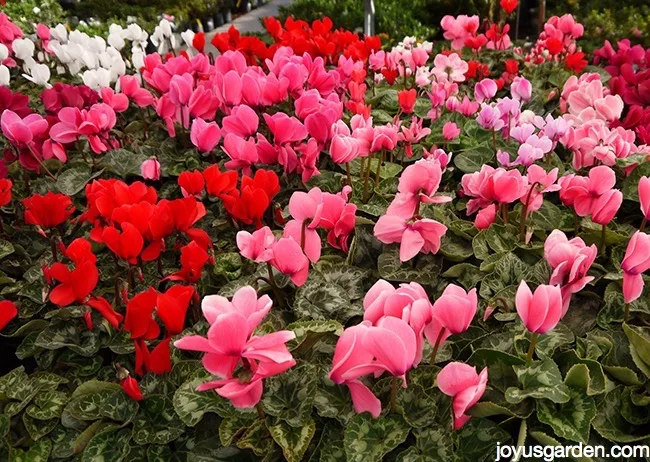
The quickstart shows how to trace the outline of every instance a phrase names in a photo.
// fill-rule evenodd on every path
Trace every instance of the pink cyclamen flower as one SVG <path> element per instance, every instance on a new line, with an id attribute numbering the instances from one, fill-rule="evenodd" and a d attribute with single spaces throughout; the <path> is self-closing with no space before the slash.
<path id="1" fill-rule="evenodd" d="M 307 281 L 309 270 L 309 260 L 301 248 L 299 243 L 291 238 L 283 237 L 272 246 L 273 256 L 269 262 L 282 273 L 290 277 L 293 283 L 297 286 L 301 286 Z"/>
<path id="2" fill-rule="evenodd" d="M 483 128 L 487 130 L 497 131 L 502 129 L 505 124 L 501 117 L 502 115 L 498 108 L 488 105 L 484 105 L 481 109 L 478 116 L 476 120 L 479 125 Z"/>
<path id="3" fill-rule="evenodd" d="M 241 169 L 245 175 L 251 175 L 251 166 L 259 161 L 259 156 L 256 144 L 255 139 L 251 138 L 247 140 L 231 133 L 230 133 L 225 136 L 223 143 L 223 150 L 231 160 L 228 161 L 224 164 L 227 169 Z"/>
<path id="4" fill-rule="evenodd" d="M 448 56 L 439 53 L 434 59 L 434 65 L 432 72 L 435 76 L 438 82 L 461 82 L 465 81 L 465 75 L 469 68 L 468 63 L 461 59 L 457 53 L 452 53 Z"/>
<path id="5" fill-rule="evenodd" d="M 611 222 L 622 205 L 623 195 L 621 191 L 614 189 L 607 191 L 599 196 L 597 200 L 593 202 L 591 213 L 591 220 L 595 223 L 605 226 Z"/>
<path id="6" fill-rule="evenodd" d="M 333 161 L 338 164 L 341 164 L 349 162 L 355 159 L 359 154 L 359 143 L 354 137 L 342 135 L 333 135 L 330 145 L 330 153 Z"/>
<path id="7" fill-rule="evenodd" d="M 4 135 L 14 146 L 19 147 L 30 146 L 34 139 L 47 132 L 49 126 L 46 120 L 38 114 L 29 114 L 24 119 L 11 110 L 7 109 L 2 114 L 0 118 L 0 126 Z"/>
<path id="8" fill-rule="evenodd" d="M 646 220 L 650 220 L 650 177 L 642 177 L 639 182 L 638 187 L 638 192 L 640 204 L 640 208 Z"/>
<path id="9" fill-rule="evenodd" d="M 405 218 L 411 218 L 420 202 L 429 203 L 445 203 L 451 201 L 451 198 L 447 196 L 439 196 L 435 195 L 439 187 L 442 176 L 442 171 L 439 162 L 432 158 L 428 158 L 419 160 L 405 169 L 399 179 L 398 192 L 392 203 L 388 208 L 386 213 L 389 215 L 398 215 Z"/>
<path id="10" fill-rule="evenodd" d="M 231 133 L 244 138 L 251 136 L 257 132 L 259 124 L 259 118 L 256 112 L 248 106 L 242 104 L 233 108 L 230 114 L 222 119 L 222 128 L 224 135 Z"/>
<path id="11" fill-rule="evenodd" d="M 642 274 L 650 269 L 650 235 L 637 231 L 633 235 L 628 244 L 621 266 L 624 272 L 623 283 L 623 292 L 625 303 L 631 303 L 640 297 L 643 291 L 644 285 Z"/>
<path id="12" fill-rule="evenodd" d="M 525 101 L 529 101 L 532 95 L 532 85 L 530 81 L 523 77 L 518 76 L 513 79 L 511 86 L 511 93 L 513 98 L 517 100 Z"/>
<path id="13" fill-rule="evenodd" d="M 156 181 L 160 180 L 161 174 L 161 168 L 160 164 L 156 158 L 151 158 L 144 161 L 141 165 L 141 175 L 144 179 Z"/>
<path id="14" fill-rule="evenodd" d="M 453 398 L 452 402 L 452 406 L 454 414 L 454 428 L 458 430 L 471 418 L 466 413 L 470 408 L 476 404 L 484 393 L 488 382 L 488 369 L 485 368 L 477 375 L 476 368 L 460 362 L 451 362 L 444 367 L 438 374 L 437 379 L 437 386 L 443 393 Z"/>
<path id="15" fill-rule="evenodd" d="M 432 307 L 432 322 L 425 329 L 425 334 L 428 341 L 433 345 L 441 346 L 450 335 L 463 333 L 468 329 L 477 311 L 478 301 L 476 289 L 472 289 L 468 292 L 458 286 L 450 283 L 445 289 L 442 294 L 435 302 Z"/>
<path id="16" fill-rule="evenodd" d="M 461 130 L 454 122 L 450 121 L 445 123 L 443 127 L 442 132 L 444 139 L 448 141 L 452 140 L 459 136 L 461 132 Z"/>
<path id="17" fill-rule="evenodd" d="M 250 336 L 270 311 L 273 302 L 268 295 L 264 295 L 258 298 L 257 293 L 251 286 L 246 286 L 237 290 L 230 301 L 225 297 L 218 295 L 209 295 L 203 298 L 201 306 L 204 317 L 212 325 L 220 315 L 231 313 L 238 313 L 243 315 L 247 321 L 247 327 L 246 331 Z"/>
<path id="18" fill-rule="evenodd" d="M 380 318 L 374 327 L 369 321 L 365 321 L 358 325 L 346 329 L 337 342 L 329 375 L 330 379 L 338 384 L 345 384 L 349 388 L 352 398 L 354 408 L 357 413 L 370 412 L 373 417 L 377 418 L 381 411 L 381 403 L 367 386 L 360 381 L 361 377 L 371 374 L 378 376 L 385 372 L 396 377 L 402 378 L 402 385 L 406 387 L 405 373 L 412 367 L 416 354 L 416 336 L 413 330 L 406 322 L 399 318 L 389 316 Z"/>
<path id="19" fill-rule="evenodd" d="M 568 310 L 572 294 L 577 293 L 595 278 L 587 275 L 598 253 L 596 245 L 587 246 L 581 238 L 577 237 L 569 240 L 561 230 L 554 230 L 547 238 L 544 245 L 544 256 L 553 271 L 549 283 L 553 285 L 560 285 L 563 303 L 563 317 Z"/>
<path id="20" fill-rule="evenodd" d="M 474 221 L 474 225 L 478 230 L 482 230 L 487 229 L 495 222 L 497 213 L 497 204 L 491 204 L 479 210 L 476 217 Z"/>
<path id="21" fill-rule="evenodd" d="M 484 79 L 476 83 L 474 91 L 474 95 L 477 102 L 482 103 L 487 100 L 489 100 L 495 96 L 498 89 L 497 85 L 495 81 L 491 79 Z"/>
<path id="22" fill-rule="evenodd" d="M 201 152 L 210 152 L 215 148 L 221 138 L 221 131 L 216 122 L 207 122 L 200 118 L 195 118 L 191 126 L 190 137 L 193 145 Z"/>
<path id="23" fill-rule="evenodd" d="M 252 234 L 246 231 L 238 231 L 236 238 L 236 242 L 242 256 L 258 263 L 268 262 L 273 256 L 272 248 L 276 241 L 275 237 L 270 228 L 266 226 L 253 232 Z"/>
<path id="24" fill-rule="evenodd" d="M 364 321 L 370 321 L 374 326 L 382 317 L 389 316 L 399 318 L 408 323 L 416 334 L 417 348 L 414 364 L 417 365 L 421 361 L 424 344 L 424 327 L 431 322 L 431 304 L 423 287 L 417 283 L 401 284 L 397 289 L 391 284 L 384 280 L 378 280 L 369 290 L 363 300 L 364 314 Z"/>
<path id="25" fill-rule="evenodd" d="M 270 310 L 271 300 L 266 295 L 258 299 L 256 291 L 250 287 L 243 287 L 233 296 L 232 303 L 220 296 L 206 297 L 202 306 L 205 318 L 211 324 L 206 338 L 198 335 L 187 336 L 175 342 L 177 348 L 205 353 L 202 360 L 204 367 L 219 379 L 201 384 L 196 390 L 201 391 L 213 389 L 221 396 L 231 400 L 233 406 L 240 408 L 252 408 L 260 401 L 263 390 L 263 379 L 279 374 L 294 366 L 295 362 L 285 343 L 296 337 L 292 331 L 280 331 L 261 336 L 251 334 Z M 239 366 L 243 367 L 241 372 L 237 372 Z"/>
<path id="26" fill-rule="evenodd" d="M 532 333 L 543 334 L 554 328 L 561 318 L 563 313 L 562 298 L 560 287 L 556 285 L 539 285 L 533 294 L 524 280 L 522 280 L 516 293 L 516 309 L 525 327 Z"/>
<path id="27" fill-rule="evenodd" d="M 377 222 L 374 228 L 375 237 L 384 244 L 400 243 L 400 261 L 404 262 L 411 259 L 421 252 L 426 254 L 430 253 L 434 254 L 438 252 L 442 238 L 447 230 L 446 226 L 432 219 L 424 219 L 416 220 L 412 222 L 408 219 L 395 215 L 383 215 Z"/>

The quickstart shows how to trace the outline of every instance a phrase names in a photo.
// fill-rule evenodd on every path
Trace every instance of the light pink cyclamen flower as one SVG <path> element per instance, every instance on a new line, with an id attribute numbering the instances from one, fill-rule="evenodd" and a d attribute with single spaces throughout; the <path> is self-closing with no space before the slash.
<path id="1" fill-rule="evenodd" d="M 642 274 L 650 269 L 650 235 L 637 231 L 633 235 L 628 244 L 621 266 L 624 272 L 623 283 L 623 290 L 624 300 L 626 304 L 634 301 L 640 297 L 643 291 L 644 285 Z"/>
<path id="2" fill-rule="evenodd" d="M 7 108 L 2 114 L 0 118 L 0 126 L 5 137 L 16 147 L 31 146 L 34 139 L 47 132 L 49 127 L 47 122 L 44 118 L 37 114 L 30 114 L 23 118 Z"/>
<path id="3" fill-rule="evenodd" d="M 144 179 L 156 181 L 160 180 L 161 174 L 161 168 L 160 164 L 156 158 L 151 158 L 144 161 L 141 165 L 141 175 Z"/>
<path id="4" fill-rule="evenodd" d="M 375 237 L 384 244 L 400 243 L 400 261 L 404 262 L 411 259 L 421 252 L 426 254 L 430 253 L 434 254 L 438 252 L 442 238 L 447 230 L 446 226 L 432 219 L 422 219 L 413 221 L 396 215 L 383 215 L 377 222 L 374 228 Z"/>
<path id="5" fill-rule="evenodd" d="M 441 54 L 436 55 L 434 59 L 434 66 L 432 70 L 432 73 L 436 78 L 438 82 L 443 82 L 447 81 L 454 82 L 461 82 L 465 81 L 465 74 L 468 70 L 469 67 L 467 62 L 463 61 L 459 55 L 455 53 L 453 53 L 448 56 Z"/>
<path id="6" fill-rule="evenodd" d="M 457 430 L 463 427 L 471 417 L 465 413 L 478 402 L 484 393 L 487 386 L 488 378 L 488 368 L 485 368 L 477 375 L 476 368 L 460 362 L 451 362 L 444 367 L 437 375 L 437 386 L 443 393 L 453 398 L 452 405 L 454 416 L 453 427 Z"/>
<path id="7" fill-rule="evenodd" d="M 256 291 L 251 287 L 244 287 L 236 292 L 231 302 L 221 296 L 210 296 L 203 299 L 202 307 L 205 318 L 211 324 L 206 338 L 198 335 L 187 336 L 175 342 L 177 348 L 205 353 L 202 360 L 204 367 L 218 378 L 200 385 L 196 390 L 201 391 L 213 389 L 221 396 L 231 400 L 233 406 L 240 408 L 252 408 L 260 401 L 263 390 L 263 379 L 279 374 L 294 366 L 295 362 L 285 343 L 296 337 L 292 331 L 280 331 L 261 336 L 251 335 L 270 309 L 272 302 L 266 295 L 258 299 Z M 239 365 L 246 369 L 241 373 L 234 375 Z"/>
<path id="8" fill-rule="evenodd" d="M 549 283 L 553 285 L 560 285 L 563 303 L 563 317 L 568 310 L 572 294 L 577 293 L 595 278 L 587 275 L 598 253 L 596 245 L 587 246 L 581 238 L 577 237 L 569 240 L 561 230 L 554 230 L 547 238 L 544 245 L 544 256 L 553 271 Z"/>
<path id="9" fill-rule="evenodd" d="M 409 166 L 403 171 L 399 181 L 398 192 L 394 199 L 388 208 L 385 214 L 392 215 L 396 215 L 406 218 L 411 218 L 420 202 L 429 203 L 445 203 L 451 201 L 451 198 L 447 196 L 439 196 L 435 195 L 439 187 L 442 176 L 442 171 L 438 161 L 430 158 L 420 160 Z"/>
<path id="10" fill-rule="evenodd" d="M 525 77 L 518 76 L 513 79 L 511 86 L 511 93 L 513 98 L 518 100 L 525 101 L 529 101 L 532 95 L 532 84 Z"/>
<path id="11" fill-rule="evenodd" d="M 236 242 L 242 256 L 258 263 L 262 263 L 267 262 L 273 258 L 273 253 L 272 248 L 277 240 L 269 227 L 266 226 L 253 232 L 252 234 L 246 231 L 239 231 L 236 236 Z"/>
<path id="12" fill-rule="evenodd" d="M 276 242 L 272 247 L 273 256 L 269 261 L 278 271 L 290 277 L 291 281 L 298 287 L 302 286 L 307 281 L 309 270 L 309 260 L 301 248 L 300 244 L 292 238 L 283 237 Z"/>

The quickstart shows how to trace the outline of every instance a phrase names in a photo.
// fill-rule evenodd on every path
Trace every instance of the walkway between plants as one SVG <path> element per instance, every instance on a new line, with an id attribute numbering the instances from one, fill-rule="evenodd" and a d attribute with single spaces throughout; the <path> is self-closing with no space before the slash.
<path id="1" fill-rule="evenodd" d="M 279 6 L 288 6 L 292 0 L 271 0 L 261 7 L 255 9 L 250 12 L 240 16 L 234 20 L 232 22 L 219 27 L 206 35 L 206 42 L 209 42 L 215 34 L 225 32 L 233 25 L 242 33 L 249 33 L 264 32 L 265 30 L 261 22 L 261 19 L 268 16 L 277 16 L 279 13 Z"/>

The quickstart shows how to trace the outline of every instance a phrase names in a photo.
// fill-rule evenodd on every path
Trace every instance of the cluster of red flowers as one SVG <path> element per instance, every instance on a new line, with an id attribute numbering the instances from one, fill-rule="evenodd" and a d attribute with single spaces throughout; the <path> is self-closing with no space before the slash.
<path id="1" fill-rule="evenodd" d="M 140 375 L 149 372 L 161 374 L 171 371 L 170 342 L 172 336 L 180 334 L 184 328 L 186 313 L 192 299 L 197 299 L 195 290 L 192 286 L 176 285 L 163 292 L 159 292 L 150 286 L 146 291 L 139 293 L 130 299 L 126 307 L 126 316 L 124 320 L 124 328 L 130 335 L 135 347 L 135 372 Z M 161 321 L 165 330 L 164 338 L 150 351 L 146 343 L 159 339 L 162 329 L 154 317 L 154 312 L 157 319 Z"/>
<path id="2" fill-rule="evenodd" d="M 311 25 L 307 22 L 302 20 L 295 20 L 290 17 L 283 24 L 274 17 L 266 17 L 264 21 L 265 27 L 276 43 L 269 46 L 256 36 L 242 36 L 238 30 L 232 27 L 226 32 L 215 35 L 211 42 L 221 53 L 230 50 L 237 50 L 244 54 L 249 64 L 261 64 L 267 59 L 271 59 L 278 47 L 290 47 L 296 55 L 301 55 L 308 52 L 313 58 L 321 57 L 330 63 L 336 63 L 340 55 L 356 60 L 365 61 L 372 51 L 378 51 L 382 45 L 379 37 L 367 37 L 363 39 L 353 32 L 341 29 L 334 30 L 332 21 L 328 18 L 313 21 Z M 204 36 L 197 36 L 193 44 L 197 49 L 202 50 L 205 40 Z"/>
<path id="3" fill-rule="evenodd" d="M 279 178 L 274 171 L 258 169 L 252 177 L 244 175 L 241 180 L 241 184 L 238 188 L 238 172 L 233 170 L 221 172 L 216 164 L 201 172 L 197 170 L 184 172 L 178 177 L 178 183 L 184 195 L 200 197 L 205 189 L 208 195 L 221 199 L 227 211 L 232 218 L 247 226 L 253 224 L 258 228 L 262 226 L 262 220 L 274 197 L 280 190 Z"/>
<path id="4" fill-rule="evenodd" d="M 634 130 L 640 143 L 650 144 L 650 48 L 645 49 L 640 45 L 632 46 L 628 39 L 617 42 L 616 50 L 610 42 L 606 41 L 603 47 L 594 52 L 594 64 L 605 63 L 605 68 L 612 77 L 609 81 L 609 87 L 612 94 L 621 96 L 627 107 L 626 115 L 620 125 L 627 129 Z"/>

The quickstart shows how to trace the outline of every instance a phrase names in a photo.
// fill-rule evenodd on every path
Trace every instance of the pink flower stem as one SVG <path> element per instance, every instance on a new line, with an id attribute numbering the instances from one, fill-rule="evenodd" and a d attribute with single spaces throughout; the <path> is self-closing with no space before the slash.
<path id="1" fill-rule="evenodd" d="M 397 413 L 397 405 L 396 400 L 397 402 L 398 383 L 398 379 L 397 376 L 392 378 L 391 390 L 391 394 L 390 403 L 391 413 Z"/>
<path id="2" fill-rule="evenodd" d="M 529 348 L 527 354 L 526 359 L 526 363 L 530 363 L 531 362 L 539 336 L 539 334 L 537 333 L 533 333 Z"/>
<path id="3" fill-rule="evenodd" d="M 493 147 L 496 154 L 497 151 L 496 136 L 496 132 L 493 128 L 492 133 L 492 135 Z"/>
<path id="4" fill-rule="evenodd" d="M 350 168 L 349 162 L 346 162 L 345 165 L 346 170 L 347 182 L 349 186 L 352 186 L 352 184 Z"/>
<path id="5" fill-rule="evenodd" d="M 579 218 L 574 208 L 573 212 L 574 222 L 574 232 L 577 236 L 579 229 Z"/>
<path id="6" fill-rule="evenodd" d="M 501 214 L 502 218 L 504 224 L 508 224 L 508 207 L 507 203 L 502 203 L 500 206 L 501 210 Z"/>
<path id="7" fill-rule="evenodd" d="M 647 224 L 647 218 L 644 217 L 640 226 L 639 231 L 644 232 Z"/>
<path id="8" fill-rule="evenodd" d="M 435 363 L 436 358 L 440 345 L 443 336 L 447 328 L 443 327 L 440 332 L 438 336 L 434 345 L 430 360 L 430 365 L 434 365 Z"/>

